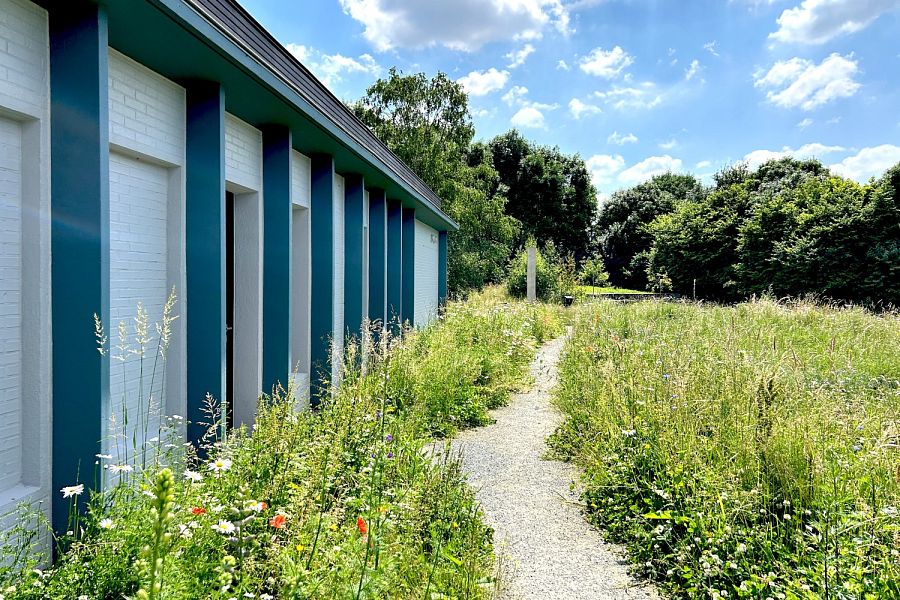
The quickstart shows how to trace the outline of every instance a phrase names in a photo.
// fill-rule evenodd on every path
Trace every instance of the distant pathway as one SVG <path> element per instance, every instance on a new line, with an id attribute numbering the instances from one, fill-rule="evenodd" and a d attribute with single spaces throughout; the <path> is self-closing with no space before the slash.
<path id="1" fill-rule="evenodd" d="M 497 424 L 460 433 L 453 441 L 453 449 L 462 451 L 464 467 L 482 505 L 487 523 L 495 529 L 495 548 L 502 564 L 499 600 L 609 600 L 658 598 L 651 589 L 636 582 L 627 572 L 627 563 L 618 549 L 604 541 L 599 532 L 586 521 L 578 504 L 578 493 L 570 488 L 578 476 L 574 467 L 561 462 L 541 459 L 547 449 L 545 441 L 562 419 L 550 403 L 550 393 L 556 382 L 556 369 L 565 340 L 564 336 L 543 346 L 530 368 L 535 384 L 531 390 L 513 396 L 509 405 L 492 413 Z"/>

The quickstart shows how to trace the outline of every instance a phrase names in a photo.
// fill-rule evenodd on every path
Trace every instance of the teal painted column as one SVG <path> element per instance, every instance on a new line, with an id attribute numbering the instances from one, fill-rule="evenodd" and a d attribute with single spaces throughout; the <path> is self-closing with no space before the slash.
<path id="1" fill-rule="evenodd" d="M 282 126 L 272 126 L 263 129 L 263 365 L 263 392 L 269 392 L 278 384 L 287 389 L 290 369 L 290 340 L 292 207 L 291 198 L 291 158 L 292 142 L 290 129 Z"/>
<path id="2" fill-rule="evenodd" d="M 52 354 L 53 383 L 52 432 L 52 523 L 56 532 L 66 532 L 69 499 L 64 500 L 58 490 L 81 482 L 88 488 L 95 484 L 95 455 L 101 451 L 101 440 L 107 433 L 103 409 L 109 398 L 109 358 L 98 353 L 91 315 L 98 314 L 109 335 L 116 329 L 110 322 L 109 299 L 109 173 L 108 102 L 108 32 L 105 8 L 90 3 L 74 3 L 50 12 L 51 154 Z M 83 507 L 88 494 L 75 498 Z"/>
<path id="3" fill-rule="evenodd" d="M 402 274 L 403 270 L 402 255 L 402 238 L 403 234 L 402 221 L 402 204 L 395 200 L 387 200 L 387 316 L 390 329 L 393 334 L 398 334 L 400 329 L 402 302 Z"/>
<path id="4" fill-rule="evenodd" d="M 414 326 L 415 319 L 415 208 L 403 208 L 402 215 L 402 298 L 401 321 Z"/>
<path id="5" fill-rule="evenodd" d="M 333 158 L 329 155 L 312 155 L 311 160 L 311 315 L 311 350 L 310 355 L 311 403 L 316 406 L 327 392 L 327 387 L 323 385 L 323 378 L 331 379 L 330 341 L 333 334 L 334 272 L 334 217 L 333 213 L 334 173 Z"/>
<path id="6" fill-rule="evenodd" d="M 387 283 L 386 272 L 387 226 L 387 204 L 384 190 L 372 189 L 369 195 L 369 286 L 368 311 L 369 317 L 373 322 L 377 320 L 385 324 L 386 314 L 386 287 Z"/>
<path id="7" fill-rule="evenodd" d="M 363 314 L 363 251 L 364 197 L 365 191 L 363 178 L 358 175 L 346 175 L 345 179 L 346 185 L 344 228 L 345 252 L 344 281 L 344 309 L 345 329 L 352 335 L 359 337 L 361 333 Z"/>
<path id="8" fill-rule="evenodd" d="M 199 423 L 209 419 L 203 411 L 207 393 L 221 403 L 225 394 L 226 361 L 225 324 L 226 281 L 225 276 L 225 222 L 224 93 L 219 83 L 195 82 L 187 87 L 186 142 L 186 233 L 186 343 L 188 440 L 198 446 L 206 428 Z"/>
<path id="9" fill-rule="evenodd" d="M 448 231 L 439 231 L 439 257 L 438 290 L 439 310 L 443 310 L 446 305 L 448 294 Z"/>

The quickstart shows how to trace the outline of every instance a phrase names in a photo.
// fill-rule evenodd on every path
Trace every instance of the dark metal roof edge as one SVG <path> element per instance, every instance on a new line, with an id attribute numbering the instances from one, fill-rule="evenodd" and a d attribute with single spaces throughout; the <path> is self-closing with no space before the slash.
<path id="1" fill-rule="evenodd" d="M 324 94 L 341 113 L 340 117 L 349 118 L 354 131 L 348 129 L 329 115 L 327 109 L 302 89 L 304 83 L 294 80 L 289 74 L 278 68 L 259 54 L 248 41 L 221 22 L 197 0 L 175 0 L 185 6 L 233 43 L 251 59 L 277 78 L 319 113 L 327 121 L 370 153 L 375 161 L 360 157 L 377 168 L 390 174 L 420 200 L 427 209 L 431 210 L 454 229 L 458 229 L 458 224 L 442 211 L 440 198 L 360 120 L 297 59 L 247 12 L 243 7 L 233 0 L 222 0 L 235 15 L 243 18 L 261 38 L 258 42 L 265 43 L 268 49 L 272 50 L 301 70 L 308 79 L 305 83 L 314 85 L 317 92 Z M 391 158 L 395 166 L 380 158 L 374 150 L 380 150 Z"/>

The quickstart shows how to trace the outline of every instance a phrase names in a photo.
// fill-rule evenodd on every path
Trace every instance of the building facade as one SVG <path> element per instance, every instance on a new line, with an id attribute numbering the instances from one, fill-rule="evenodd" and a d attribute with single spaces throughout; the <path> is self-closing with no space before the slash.
<path id="1" fill-rule="evenodd" d="M 119 410 L 139 413 L 145 374 L 130 362 L 117 362 L 117 340 L 116 323 L 132 321 L 139 302 L 150 324 L 162 320 L 172 289 L 177 296 L 163 382 L 158 388 L 161 413 L 186 417 L 188 441 L 200 439 L 206 395 L 229 402 L 233 424 L 253 424 L 258 394 L 293 380 L 301 394 L 315 399 L 327 382 L 340 380 L 340 354 L 348 336 L 358 335 L 366 321 L 428 323 L 446 298 L 447 233 L 457 227 L 440 209 L 440 199 L 303 66 L 232 0 L 73 0 L 69 2 L 0 0 L 0 391 L 0 516 L 22 501 L 45 507 L 59 529 L 67 518 L 58 489 L 79 480 L 89 485 L 96 454 L 119 454 L 106 429 Z M 98 352 L 94 314 L 110 338 L 106 353 Z M 142 445 L 159 423 L 146 424 L 131 433 Z"/>

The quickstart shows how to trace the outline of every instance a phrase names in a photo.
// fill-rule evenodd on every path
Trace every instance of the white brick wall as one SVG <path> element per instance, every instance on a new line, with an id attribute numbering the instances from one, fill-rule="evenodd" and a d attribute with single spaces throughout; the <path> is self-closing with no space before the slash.
<path id="1" fill-rule="evenodd" d="M 49 49 L 48 24 L 46 12 L 34 4 L 25 0 L 0 0 L 0 84 L 0 107 L 38 118 L 44 113 L 49 82 Z"/>
<path id="2" fill-rule="evenodd" d="M 310 224 L 311 180 L 311 162 L 309 158 L 292 149 L 291 163 L 292 235 L 292 277 L 291 332 L 291 351 L 290 366 L 292 373 L 296 372 L 295 389 L 299 398 L 308 398 L 310 359 L 310 307 L 311 297 L 310 272 L 311 247 Z"/>
<path id="3" fill-rule="evenodd" d="M 185 142 L 185 92 L 183 88 L 111 48 L 109 54 L 109 135 L 111 145 L 129 149 L 172 165 L 180 166 L 184 164 Z"/>
<path id="4" fill-rule="evenodd" d="M 47 12 L 28 0 L 0 0 L 0 515 L 6 514 L 20 501 L 42 502 L 43 511 L 49 516 L 51 413 L 50 256 L 49 38 Z"/>
<path id="5" fill-rule="evenodd" d="M 333 331 L 332 380 L 336 387 L 340 383 L 341 377 L 345 330 L 344 315 L 344 293 L 345 245 L 344 226 L 345 204 L 345 179 L 337 173 L 334 177 L 333 213 L 333 311 Z"/>
<path id="6" fill-rule="evenodd" d="M 139 302 L 148 312 L 152 341 L 144 362 L 145 376 L 142 382 L 140 359 L 133 355 L 124 362 L 113 359 L 110 363 L 110 400 L 105 409 L 107 433 L 103 448 L 118 461 L 135 461 L 135 454 L 142 452 L 144 439 L 157 437 L 157 414 L 184 414 L 184 338 L 185 316 L 180 303 L 176 305 L 172 344 L 167 354 L 166 377 L 146 375 L 152 371 L 156 338 L 154 323 L 161 322 L 164 304 L 173 285 L 179 298 L 184 295 L 184 213 L 183 209 L 186 126 L 186 102 L 183 88 L 111 48 L 109 52 L 110 220 L 110 330 L 113 346 L 117 344 L 116 327 L 121 320 L 127 324 L 131 349 L 135 349 L 134 319 Z M 124 428 L 124 416 L 127 408 L 128 428 Z M 152 407 L 148 406 L 151 395 L 154 399 Z"/>
<path id="7" fill-rule="evenodd" d="M 415 296 L 414 313 L 414 323 L 417 327 L 426 325 L 437 316 L 438 297 L 438 281 L 439 259 L 438 231 L 420 221 L 415 220 L 415 271 L 414 290 Z"/>
<path id="8" fill-rule="evenodd" d="M 230 114 L 225 114 L 225 157 L 226 179 L 231 182 L 249 190 L 262 191 L 262 132 Z"/>

